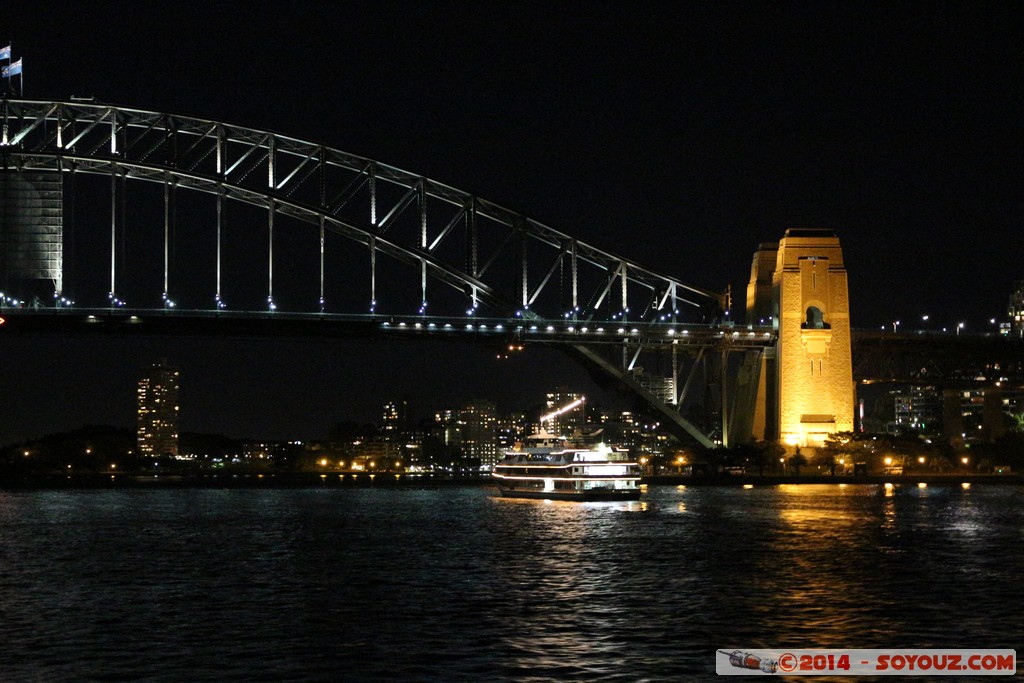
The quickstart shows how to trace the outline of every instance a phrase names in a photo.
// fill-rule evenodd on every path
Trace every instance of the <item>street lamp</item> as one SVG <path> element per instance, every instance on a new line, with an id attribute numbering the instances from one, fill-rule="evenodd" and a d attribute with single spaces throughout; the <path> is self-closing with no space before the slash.
<path id="1" fill-rule="evenodd" d="M 956 333 L 959 337 L 961 331 L 965 326 L 965 322 L 959 322 L 956 329 Z"/>
<path id="2" fill-rule="evenodd" d="M 893 332 L 896 333 L 897 331 L 898 325 L 899 327 L 900 321 L 899 320 L 892 322 L 893 326 Z"/>

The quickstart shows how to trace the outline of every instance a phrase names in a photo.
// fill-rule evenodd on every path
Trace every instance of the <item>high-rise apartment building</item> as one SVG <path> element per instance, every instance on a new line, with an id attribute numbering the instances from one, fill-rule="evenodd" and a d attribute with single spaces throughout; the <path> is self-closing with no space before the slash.
<path id="1" fill-rule="evenodd" d="M 461 448 L 464 455 L 480 459 L 481 467 L 488 469 L 498 461 L 496 405 L 488 401 L 478 400 L 465 405 L 460 412 L 460 421 L 462 428 Z"/>
<path id="2" fill-rule="evenodd" d="M 171 455 L 176 457 L 179 453 L 179 371 L 175 368 L 170 367 L 164 358 L 140 372 L 137 387 L 137 443 L 140 456 Z"/>
<path id="3" fill-rule="evenodd" d="M 409 419 L 409 408 L 407 399 L 391 401 L 383 405 L 381 427 L 381 435 L 385 441 L 396 441 L 400 439 L 400 436 L 408 431 Z"/>

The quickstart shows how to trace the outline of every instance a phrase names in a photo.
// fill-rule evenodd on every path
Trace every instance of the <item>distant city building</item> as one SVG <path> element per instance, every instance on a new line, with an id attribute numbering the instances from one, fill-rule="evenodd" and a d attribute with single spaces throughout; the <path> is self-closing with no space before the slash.
<path id="1" fill-rule="evenodd" d="M 892 390 L 890 394 L 894 402 L 894 416 L 893 431 L 897 433 L 916 433 L 932 435 L 939 435 L 942 431 L 943 400 L 941 392 L 934 386 L 915 386 Z"/>
<path id="2" fill-rule="evenodd" d="M 169 366 L 164 358 L 140 373 L 137 386 L 137 442 L 139 453 L 143 456 L 166 455 L 178 456 L 179 452 L 179 371 Z"/>
<path id="3" fill-rule="evenodd" d="M 496 433 L 497 421 L 495 404 L 491 402 L 482 400 L 476 400 L 464 406 L 460 412 L 461 440 L 462 452 L 464 456 L 480 459 L 481 466 L 488 469 L 498 461 L 498 453 Z"/>
<path id="4" fill-rule="evenodd" d="M 893 419 L 886 427 L 889 432 L 903 434 L 918 434 L 923 437 L 941 437 L 952 442 L 969 443 L 989 442 L 999 438 L 1009 429 L 1015 426 L 1024 407 L 1024 390 L 994 386 L 942 390 L 933 386 L 908 386 L 888 392 L 893 404 Z"/>
<path id="5" fill-rule="evenodd" d="M 1005 434 L 1020 406 L 1021 392 L 1017 390 L 1006 390 L 996 387 L 986 387 L 962 390 L 946 390 L 943 394 L 944 435 L 951 440 L 956 441 L 961 440 L 966 443 L 992 441 Z"/>
<path id="6" fill-rule="evenodd" d="M 549 433 L 561 436 L 571 436 L 575 433 L 583 431 L 586 424 L 586 415 L 585 396 L 579 393 L 559 392 L 547 393 L 545 404 L 545 413 L 540 420 L 540 429 Z"/>
<path id="7" fill-rule="evenodd" d="M 460 411 L 454 409 L 446 408 L 435 412 L 434 420 L 435 432 L 441 439 L 445 446 L 456 446 L 460 445 L 462 436 L 461 429 Z"/>
<path id="8" fill-rule="evenodd" d="M 384 470 L 401 467 L 403 452 L 402 445 L 393 441 L 371 440 L 353 444 L 351 452 L 352 464 L 352 469 L 371 471 Z"/>
<path id="9" fill-rule="evenodd" d="M 1024 337 L 1024 280 L 1016 282 L 1015 290 L 1010 297 L 1008 309 L 1008 315 L 1010 326 L 1010 332 L 1018 336 Z"/>
<path id="10" fill-rule="evenodd" d="M 383 406 L 381 428 L 381 435 L 385 440 L 392 441 L 399 440 L 401 435 L 408 431 L 409 417 L 409 409 L 407 400 L 403 399 L 402 400 L 390 401 Z"/>
<path id="11" fill-rule="evenodd" d="M 498 416 L 496 423 L 496 441 L 499 454 L 506 449 L 512 448 L 516 442 L 521 442 L 529 432 L 527 428 L 527 422 L 525 413 L 517 412 Z"/>
<path id="12" fill-rule="evenodd" d="M 243 442 L 241 456 L 244 460 L 270 460 L 280 453 L 283 444 L 276 442 Z"/>

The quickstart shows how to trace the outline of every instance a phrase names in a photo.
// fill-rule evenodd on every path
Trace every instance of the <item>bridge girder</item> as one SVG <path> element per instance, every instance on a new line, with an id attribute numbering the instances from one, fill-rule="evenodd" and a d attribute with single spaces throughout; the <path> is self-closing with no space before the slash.
<path id="1" fill-rule="evenodd" d="M 993 383 L 1002 378 L 1024 378 L 1024 340 L 999 335 L 953 334 L 925 331 L 893 333 L 875 330 L 855 330 L 853 336 L 854 379 L 863 383 L 894 383 L 930 385 L 947 388 L 973 386 L 979 383 Z"/>

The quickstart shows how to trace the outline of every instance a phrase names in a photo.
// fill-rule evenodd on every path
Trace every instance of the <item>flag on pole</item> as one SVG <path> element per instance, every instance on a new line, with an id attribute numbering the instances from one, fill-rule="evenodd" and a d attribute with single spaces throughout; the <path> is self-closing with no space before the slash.
<path id="1" fill-rule="evenodd" d="M 3 48 L 0 48 L 0 59 L 5 59 L 10 60 L 11 56 L 11 46 L 9 45 Z"/>
<path id="2" fill-rule="evenodd" d="M 3 77 L 11 77 L 22 73 L 22 59 L 20 59 L 7 66 L 3 67 Z"/>

